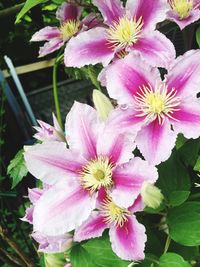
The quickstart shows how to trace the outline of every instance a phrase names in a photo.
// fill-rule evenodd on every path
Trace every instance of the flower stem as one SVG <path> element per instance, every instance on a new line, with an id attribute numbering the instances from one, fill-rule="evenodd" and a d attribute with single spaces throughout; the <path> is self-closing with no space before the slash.
<path id="1" fill-rule="evenodd" d="M 168 234 L 167 238 L 164 249 L 164 253 L 166 253 L 168 250 L 171 242 L 171 238 Z"/>
<path id="2" fill-rule="evenodd" d="M 53 66 L 53 90 L 54 102 L 56 111 L 56 115 L 58 122 L 59 123 L 61 128 L 63 128 L 62 123 L 60 108 L 60 106 L 58 96 L 57 79 L 57 74 L 58 62 L 56 58 L 54 65 Z"/>
<path id="3" fill-rule="evenodd" d="M 96 88 L 97 89 L 100 91 L 102 91 L 101 88 L 101 87 L 98 80 L 97 81 L 97 76 L 93 67 L 94 66 L 88 66 L 87 71 L 89 77 L 92 83 Z"/>

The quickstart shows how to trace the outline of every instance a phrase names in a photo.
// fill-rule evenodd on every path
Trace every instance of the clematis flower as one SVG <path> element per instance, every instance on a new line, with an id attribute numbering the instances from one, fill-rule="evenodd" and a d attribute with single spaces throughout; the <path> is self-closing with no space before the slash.
<path id="1" fill-rule="evenodd" d="M 166 0 L 128 0 L 124 9 L 120 0 L 93 0 L 93 4 L 97 6 L 101 13 L 104 19 L 105 27 L 100 27 L 81 33 L 70 40 L 66 47 L 64 61 L 66 66 L 73 67 L 83 67 L 84 65 L 102 63 L 105 67 L 114 58 L 120 58 L 131 52 L 139 53 L 147 60 L 156 66 L 164 67 L 168 65 L 170 61 L 174 59 L 175 55 L 175 50 L 173 44 L 162 34 L 158 31 L 154 31 L 157 23 L 162 21 L 166 18 L 167 5 Z"/>
<path id="2" fill-rule="evenodd" d="M 96 19 L 94 14 L 90 14 L 81 21 L 80 18 L 82 9 L 71 3 L 70 4 L 65 2 L 60 6 L 56 12 L 57 18 L 60 22 L 60 27 L 55 27 L 47 26 L 35 33 L 32 37 L 31 41 L 37 42 L 40 41 L 47 41 L 42 48 L 41 46 L 39 52 L 39 57 L 42 57 L 53 52 L 57 50 L 65 44 L 71 37 L 75 36 L 78 32 L 86 30 L 96 26 L 99 24 L 99 21 Z"/>
<path id="3" fill-rule="evenodd" d="M 125 260 L 140 260 L 144 259 L 144 249 L 146 240 L 145 227 L 137 221 L 136 217 L 133 213 L 143 210 L 143 207 L 140 199 L 139 198 L 135 201 L 133 205 L 127 209 L 117 206 L 109 196 L 102 190 L 99 195 L 98 200 L 98 204 L 99 206 L 97 211 L 93 211 L 91 215 L 80 227 L 75 230 L 74 236 L 74 240 L 80 242 L 91 238 L 100 237 L 103 233 L 105 229 L 109 228 L 109 234 L 112 247 L 113 251 L 117 254 L 117 256 Z"/>
<path id="4" fill-rule="evenodd" d="M 115 125 L 116 129 L 119 128 L 133 133 L 133 135 L 137 134 L 135 141 L 137 146 L 144 157 L 150 164 L 157 164 L 168 159 L 175 144 L 176 138 L 178 133 L 182 133 L 187 138 L 198 138 L 200 135 L 200 102 L 196 95 L 200 90 L 199 84 L 200 82 L 200 50 L 194 50 L 186 53 L 176 59 L 173 66 L 165 77 L 164 81 L 161 80 L 158 69 L 145 64 L 139 56 L 134 58 L 130 55 L 123 59 L 117 61 L 108 67 L 104 74 L 104 83 L 106 78 L 107 89 L 111 98 L 116 99 L 121 106 L 113 112 L 110 118 L 110 123 Z"/>
<path id="5" fill-rule="evenodd" d="M 146 181 L 153 183 L 157 180 L 158 176 L 156 168 L 151 166 L 146 162 L 138 158 L 130 160 L 133 156 L 132 151 L 134 147 L 133 140 L 126 135 L 113 130 L 100 121 L 96 110 L 85 104 L 81 104 L 76 101 L 66 119 L 66 130 L 69 134 L 68 138 L 69 150 L 64 142 L 50 142 L 34 145 L 25 152 L 25 158 L 28 170 L 36 177 L 39 177 L 42 181 L 52 185 L 50 189 L 44 193 L 35 206 L 33 214 L 33 221 L 34 231 L 38 231 L 50 236 L 61 235 L 74 229 L 85 221 L 90 215 L 96 204 L 96 199 L 98 192 L 102 187 L 107 190 L 114 200 L 120 206 L 127 207 L 131 206 L 140 193 L 143 182 Z"/>
<path id="6" fill-rule="evenodd" d="M 48 141 L 46 140 L 53 141 L 61 141 L 65 142 L 65 137 L 63 131 L 60 126 L 57 120 L 57 119 L 53 113 L 53 122 L 54 126 L 52 126 L 40 120 L 37 120 L 39 125 L 40 126 L 36 126 L 32 127 L 38 132 L 33 136 L 37 139 L 41 141 Z"/>
<path id="7" fill-rule="evenodd" d="M 200 1 L 198 0 L 168 0 L 169 9 L 167 13 L 167 19 L 175 22 L 176 23 L 177 23 L 181 30 L 183 29 L 190 24 L 200 19 Z"/>

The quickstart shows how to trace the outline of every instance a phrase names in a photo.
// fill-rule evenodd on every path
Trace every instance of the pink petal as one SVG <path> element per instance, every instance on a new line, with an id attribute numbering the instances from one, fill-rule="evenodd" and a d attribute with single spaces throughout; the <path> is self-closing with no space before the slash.
<path id="1" fill-rule="evenodd" d="M 95 204 L 95 198 L 89 196 L 88 192 L 82 189 L 78 183 L 74 181 L 63 181 L 58 183 L 48 190 L 44 194 L 36 204 L 33 215 L 33 219 L 34 231 L 38 231 L 50 236 L 57 236 L 65 233 L 71 231 L 82 224 L 89 216 Z"/>
<path id="2" fill-rule="evenodd" d="M 138 134 L 136 138 L 136 143 L 140 151 L 148 162 L 153 165 L 156 165 L 168 159 L 175 144 L 176 138 L 176 134 L 171 130 L 171 126 L 167 118 L 166 118 L 163 124 L 164 125 L 160 125 L 157 120 L 155 120 L 147 125 L 148 126 L 144 126 Z"/>
<path id="3" fill-rule="evenodd" d="M 72 245 L 72 235 L 68 234 L 61 235 L 53 237 L 47 236 L 41 233 L 37 232 L 36 232 L 31 235 L 34 239 L 35 241 L 39 243 L 39 245 L 38 252 L 49 253 L 58 253 L 63 252 L 69 249 Z"/>
<path id="4" fill-rule="evenodd" d="M 177 90 L 178 95 L 184 98 L 185 98 L 192 95 L 195 96 L 200 90 L 199 91 L 200 77 L 200 51 L 198 50 L 191 50 L 187 52 L 182 56 L 180 56 L 176 59 L 174 63 L 174 67 L 170 70 L 168 75 L 167 78 L 167 82 L 169 89 L 174 88 Z"/>
<path id="5" fill-rule="evenodd" d="M 68 3 L 64 2 L 58 9 L 56 13 L 57 20 L 58 18 L 62 24 L 68 20 L 76 20 L 80 18 L 80 16 L 82 9 L 83 8 L 79 7 L 78 6 L 71 3 Z"/>
<path id="6" fill-rule="evenodd" d="M 132 104 L 134 103 L 133 99 L 133 95 L 138 91 L 140 86 L 147 85 L 149 84 L 153 86 L 155 84 L 155 80 L 160 80 L 160 76 L 159 71 L 155 68 L 149 67 L 151 66 L 147 64 L 142 60 L 141 60 L 140 56 L 134 56 L 130 54 L 123 59 L 118 60 L 109 66 L 106 71 L 106 79 L 107 89 L 109 94 L 111 98 L 113 98 L 117 100 L 119 104 Z"/>
<path id="7" fill-rule="evenodd" d="M 175 113 L 174 116 L 178 121 L 174 121 L 173 124 L 175 132 L 179 133 L 183 133 L 185 137 L 189 139 L 192 138 L 198 138 L 200 135 L 200 99 L 195 99 L 189 98 L 184 100 L 186 101 L 180 106 L 180 110 Z"/>
<path id="8" fill-rule="evenodd" d="M 110 229 L 109 233 L 113 251 L 117 254 L 117 256 L 125 260 L 140 260 L 144 259 L 145 255 L 144 254 L 145 243 L 147 239 L 145 232 L 145 227 L 136 220 L 135 216 L 130 216 L 123 226 L 124 227 L 112 228 Z"/>
<path id="9" fill-rule="evenodd" d="M 149 32 L 144 35 L 139 39 L 137 43 L 130 48 L 132 51 L 139 52 L 144 59 L 150 64 L 153 66 L 157 67 L 161 67 L 168 68 L 171 63 L 175 58 L 176 53 L 175 50 L 173 43 L 163 34 L 158 31 L 152 31 L 154 32 Z"/>
<path id="10" fill-rule="evenodd" d="M 43 189 L 37 188 L 31 188 L 33 189 L 28 188 L 28 197 L 32 204 L 35 204 L 39 199 L 42 195 L 44 191 Z"/>
<path id="11" fill-rule="evenodd" d="M 78 36 L 71 38 L 69 42 L 67 43 L 66 48 L 64 54 L 64 61 L 66 66 L 69 67 L 77 67 L 79 68 L 90 64 L 94 65 L 98 63 L 102 63 L 104 66 L 108 65 L 114 56 L 114 52 L 107 42 L 105 28 L 98 27 L 78 34 Z"/>
<path id="12" fill-rule="evenodd" d="M 144 118 L 140 116 L 136 116 L 138 115 L 138 112 L 135 111 L 134 107 L 128 106 L 124 104 L 115 109 L 111 112 L 109 117 L 108 120 L 108 124 L 116 129 L 115 130 L 115 131 L 119 131 L 122 133 L 130 133 L 133 139 L 135 139 L 136 136 L 138 131 L 139 131 L 144 123 L 144 121 L 143 123 Z"/>
<path id="13" fill-rule="evenodd" d="M 87 162 L 77 154 L 72 152 L 66 148 L 65 143 L 59 142 L 55 142 L 51 141 L 46 143 L 40 144 L 35 145 L 29 148 L 27 152 L 24 153 L 27 167 L 30 173 L 48 184 L 53 184 L 58 181 L 72 178 L 77 176 L 79 171 L 81 170 L 83 165 Z"/>
<path id="14" fill-rule="evenodd" d="M 22 221 L 27 222 L 30 224 L 33 224 L 33 214 L 34 208 L 35 207 L 31 206 L 27 208 L 26 207 L 25 216 L 22 218 L 21 219 Z"/>
<path id="15" fill-rule="evenodd" d="M 154 30 L 158 22 L 163 22 L 161 21 L 165 20 L 167 8 L 167 1 L 165 0 L 139 0 L 127 0 L 126 8 L 130 13 L 132 16 L 137 18 L 138 20 L 141 16 L 142 17 L 144 21 L 144 28 L 147 30 Z"/>
<path id="16" fill-rule="evenodd" d="M 101 136 L 99 137 L 97 145 L 97 149 L 98 155 L 107 156 L 113 164 L 117 164 L 126 162 L 131 158 L 133 157 L 133 153 L 131 152 L 135 149 L 134 138 L 131 136 L 126 135 L 128 134 L 122 133 L 118 131 L 113 127 L 109 128 L 105 128 Z"/>
<path id="17" fill-rule="evenodd" d="M 104 221 L 104 217 L 100 216 L 98 212 L 93 212 L 89 218 L 79 227 L 75 230 L 74 237 L 74 241 L 79 242 L 92 238 L 98 237 L 102 236 L 103 231 L 108 227 Z"/>
<path id="18" fill-rule="evenodd" d="M 103 16 L 105 21 L 105 23 L 110 24 L 114 21 L 118 21 L 118 20 L 122 15 L 123 17 L 124 12 L 123 5 L 122 7 L 122 2 L 119 0 L 93 0 L 93 4 L 96 5 Z"/>
<path id="19" fill-rule="evenodd" d="M 67 137 L 68 143 L 70 147 L 71 148 L 77 151 L 89 159 L 91 158 L 95 158 L 97 154 L 96 149 L 96 145 L 99 132 L 101 127 L 96 110 L 90 106 L 86 104 L 78 103 L 80 102 L 75 102 L 71 109 L 66 118 L 66 123 L 65 125 L 66 133 L 69 133 Z"/>
<path id="20" fill-rule="evenodd" d="M 30 41 L 44 41 L 48 40 L 47 41 L 51 40 L 55 38 L 59 38 L 60 36 L 60 30 L 56 27 L 52 27 L 48 26 L 46 27 L 45 27 L 37 32 L 33 35 Z"/>
<path id="21" fill-rule="evenodd" d="M 167 19 L 172 21 L 176 23 L 180 28 L 182 30 L 187 26 L 198 20 L 200 17 L 200 10 L 194 9 L 192 10 L 191 10 L 190 14 L 187 18 L 181 19 L 180 19 L 176 13 L 171 10 L 170 9 L 167 13 Z"/>
<path id="22" fill-rule="evenodd" d="M 113 182 L 114 184 L 113 189 L 110 195 L 115 203 L 119 206 L 127 208 L 132 205 L 140 193 L 143 182 L 147 181 L 151 183 L 154 183 L 158 178 L 158 176 L 157 169 L 138 157 L 137 157 L 126 163 L 115 168 L 113 172 Z"/>
<path id="23" fill-rule="evenodd" d="M 46 55 L 51 53 L 57 50 L 64 45 L 64 41 L 62 39 L 58 38 L 54 39 L 53 39 L 48 42 L 45 43 L 43 47 L 40 47 L 39 53 L 39 57 L 41 57 L 46 56 Z"/>
<path id="24" fill-rule="evenodd" d="M 144 204 L 141 196 L 140 194 L 134 202 L 133 205 L 128 208 L 129 211 L 133 213 L 138 212 L 140 212 L 144 210 L 145 206 L 145 204 Z"/>

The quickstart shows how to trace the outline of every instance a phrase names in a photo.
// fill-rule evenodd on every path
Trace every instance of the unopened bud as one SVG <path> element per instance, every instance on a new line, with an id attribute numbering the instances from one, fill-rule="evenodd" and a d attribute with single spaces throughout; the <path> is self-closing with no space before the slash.
<path id="1" fill-rule="evenodd" d="M 162 202 L 164 198 L 163 194 L 161 193 L 160 189 L 153 185 L 149 183 L 145 182 L 144 182 L 142 186 L 141 193 L 142 199 L 145 205 L 147 206 L 155 209 L 159 207 Z"/>
<path id="2" fill-rule="evenodd" d="M 99 91 L 95 89 L 94 91 L 93 89 L 93 101 L 96 109 L 99 115 L 102 120 L 106 120 L 109 114 L 114 108 L 111 102 L 108 97 Z"/>

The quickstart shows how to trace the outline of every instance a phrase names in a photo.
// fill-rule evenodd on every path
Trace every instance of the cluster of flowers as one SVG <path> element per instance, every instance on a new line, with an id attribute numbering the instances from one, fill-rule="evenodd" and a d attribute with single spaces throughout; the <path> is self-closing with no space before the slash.
<path id="1" fill-rule="evenodd" d="M 54 127 L 40 121 L 35 137 L 43 142 L 26 149 L 25 158 L 29 172 L 43 182 L 43 189 L 30 189 L 29 195 L 32 205 L 27 211 L 24 219 L 33 224 L 33 237 L 40 243 L 39 250 L 46 252 L 59 252 L 67 250 L 74 241 L 79 242 L 92 238 L 101 236 L 105 229 L 109 229 L 109 235 L 113 251 L 121 258 L 127 260 L 143 260 L 146 239 L 145 228 L 135 217 L 136 212 L 144 210 L 145 205 L 157 208 L 163 197 L 159 189 L 153 185 L 158 178 L 156 165 L 169 158 L 178 134 L 182 133 L 186 138 L 198 138 L 200 134 L 200 103 L 197 97 L 200 87 L 200 50 L 192 50 L 175 59 L 175 50 L 172 43 L 156 29 L 156 24 L 170 18 L 182 28 L 200 18 L 199 2 L 190 0 L 127 0 L 125 9 L 119 0 L 93 0 L 93 4 L 98 8 L 105 21 L 100 21 L 93 13 L 80 21 L 81 9 L 73 4 L 64 3 L 57 11 L 57 16 L 61 23 L 60 28 L 46 27 L 33 35 L 32 41 L 48 40 L 40 50 L 41 57 L 60 48 L 66 42 L 64 62 L 66 66 L 79 67 L 89 64 L 102 63 L 104 67 L 99 76 L 100 83 L 107 88 L 109 96 L 117 101 L 118 106 L 114 108 L 107 98 L 98 91 L 94 90 L 94 102 L 96 109 L 88 105 L 75 102 L 66 118 L 64 135 L 54 116 Z M 162 80 L 158 67 L 165 67 L 168 73 Z M 134 156 L 132 152 L 137 146 L 144 159 Z"/>

